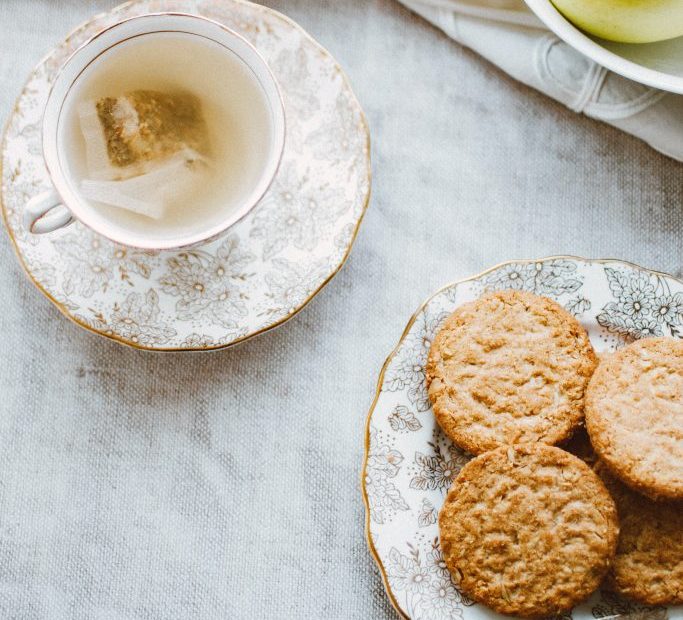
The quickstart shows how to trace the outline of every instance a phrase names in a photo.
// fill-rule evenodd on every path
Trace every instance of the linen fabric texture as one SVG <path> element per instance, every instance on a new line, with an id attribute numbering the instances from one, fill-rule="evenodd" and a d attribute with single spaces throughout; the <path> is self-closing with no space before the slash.
<path id="1" fill-rule="evenodd" d="M 297 316 L 278 329 L 231 349 L 210 353 L 151 353 L 133 350 L 88 333 L 68 321 L 25 277 L 6 234 L 0 234 L 0 333 L 0 618 L 15 620 L 173 620 L 264 619 L 389 620 L 395 617 L 366 544 L 360 485 L 365 418 L 373 398 L 380 368 L 418 305 L 441 286 L 506 260 L 561 254 L 621 258 L 680 276 L 683 263 L 681 166 L 623 132 L 581 116 L 516 81 L 392 0 L 269 0 L 265 3 L 295 19 L 325 46 L 343 66 L 367 114 L 373 137 L 374 194 L 348 263 L 338 276 Z M 116 0 L 3 0 L 0 12 L 0 117 L 6 120 L 32 66 L 74 27 L 93 14 L 116 6 Z"/>

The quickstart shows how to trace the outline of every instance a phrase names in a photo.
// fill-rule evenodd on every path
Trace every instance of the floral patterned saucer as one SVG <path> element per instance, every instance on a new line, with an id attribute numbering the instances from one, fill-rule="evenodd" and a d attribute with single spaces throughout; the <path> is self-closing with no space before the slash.
<path id="1" fill-rule="evenodd" d="M 203 350 L 228 346 L 281 324 L 302 309 L 342 266 L 350 251 L 369 200 L 370 186 L 369 133 L 365 117 L 341 69 L 331 56 L 295 23 L 269 8 L 239 0 L 135 0 L 94 18 L 74 31 L 32 72 L 8 122 L 2 150 L 2 208 L 6 226 L 21 262 L 32 281 L 69 318 L 89 330 L 134 347 L 159 350 Z M 282 164 L 273 185 L 259 205 L 222 238 L 190 250 L 146 252 L 115 245 L 77 223 L 67 229 L 42 236 L 29 235 L 23 227 L 21 214 L 28 199 L 50 187 L 41 152 L 41 114 L 54 74 L 71 52 L 101 29 L 124 18 L 145 13 L 169 10 L 200 14 L 223 23 L 242 34 L 263 54 L 279 81 L 284 98 L 288 133 Z"/>
<path id="2" fill-rule="evenodd" d="M 366 509 L 366 533 L 370 549 L 380 569 L 391 602 L 402 617 L 420 620 L 504 618 L 487 608 L 474 603 L 458 591 L 450 579 L 438 543 L 437 515 L 453 477 L 470 457 L 452 444 L 441 432 L 433 417 L 425 383 L 425 363 L 432 339 L 444 318 L 460 305 L 481 295 L 485 290 L 507 288 L 522 289 L 555 299 L 584 324 L 597 351 L 613 350 L 629 340 L 655 335 L 683 338 L 683 283 L 673 277 L 614 260 L 589 260 L 573 257 L 555 257 L 532 261 L 521 261 L 502 264 L 474 277 L 444 287 L 421 306 L 409 322 L 399 342 L 386 361 L 380 373 L 376 395 L 367 420 L 362 488 Z M 566 617 L 571 618 L 631 617 L 640 620 L 660 620 L 683 617 L 683 607 L 644 607 L 602 590 Z"/>

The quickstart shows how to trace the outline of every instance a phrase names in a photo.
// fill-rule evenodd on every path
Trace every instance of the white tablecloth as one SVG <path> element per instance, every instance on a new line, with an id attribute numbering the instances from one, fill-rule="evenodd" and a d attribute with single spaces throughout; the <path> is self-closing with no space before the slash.
<path id="1" fill-rule="evenodd" d="M 61 619 L 394 618 L 365 543 L 359 482 L 365 415 L 373 397 L 379 368 L 417 305 L 438 286 L 507 259 L 559 254 L 622 258 L 682 276 L 683 167 L 620 132 L 573 113 L 511 80 L 389 0 L 279 0 L 267 3 L 295 18 L 329 49 L 347 70 L 373 131 L 374 185 L 371 205 L 348 265 L 308 308 L 282 328 L 230 350 L 207 354 L 153 354 L 131 350 L 85 332 L 66 320 L 25 278 L 4 233 L 0 242 L 0 324 L 3 358 L 0 364 L 0 618 Z M 94 13 L 115 5 L 115 0 L 78 1 L 3 0 L 0 9 L 0 116 L 6 119 L 28 71 L 70 28 Z"/>

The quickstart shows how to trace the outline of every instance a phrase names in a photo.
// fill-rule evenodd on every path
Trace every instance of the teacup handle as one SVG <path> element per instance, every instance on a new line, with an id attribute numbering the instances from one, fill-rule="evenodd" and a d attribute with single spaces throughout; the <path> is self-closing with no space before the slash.
<path id="1" fill-rule="evenodd" d="M 74 220 L 73 216 L 70 210 L 62 204 L 61 196 L 53 189 L 50 189 L 30 199 L 26 205 L 23 216 L 23 223 L 25 228 L 32 234 L 43 234 L 51 232 L 71 224 Z"/>

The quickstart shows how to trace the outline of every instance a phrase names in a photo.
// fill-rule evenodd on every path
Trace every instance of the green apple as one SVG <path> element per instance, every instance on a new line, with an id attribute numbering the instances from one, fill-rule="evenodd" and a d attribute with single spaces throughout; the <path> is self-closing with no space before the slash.
<path id="1" fill-rule="evenodd" d="M 658 41 L 683 36 L 683 0 L 551 0 L 557 9 L 569 20 L 584 31 L 608 40 L 631 43 L 642 43 Z"/>

